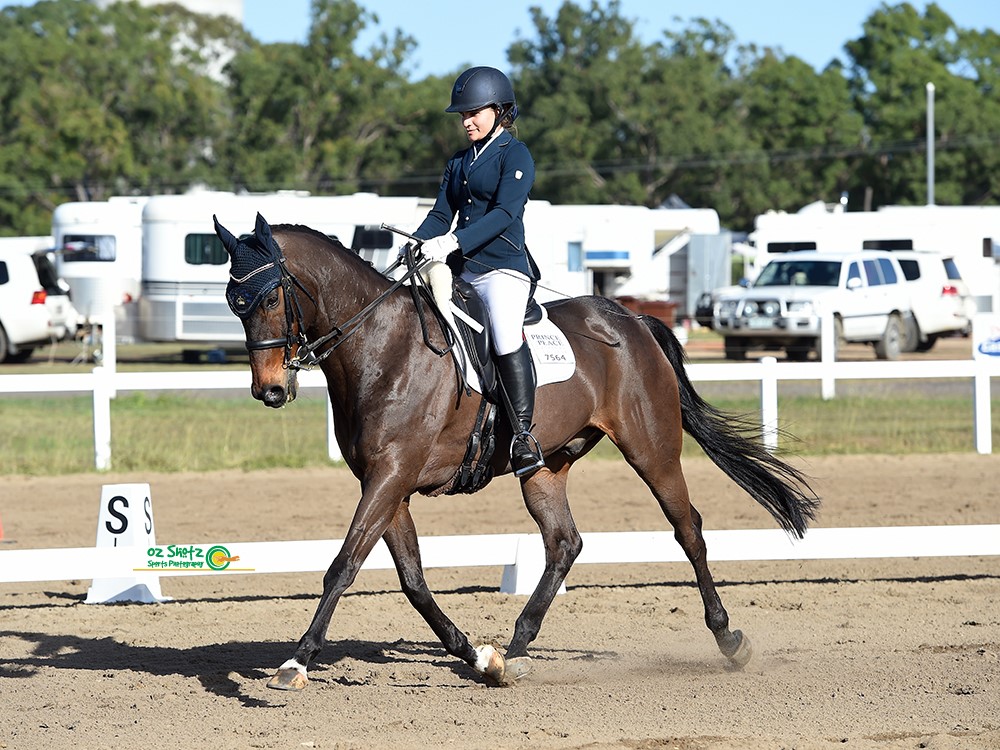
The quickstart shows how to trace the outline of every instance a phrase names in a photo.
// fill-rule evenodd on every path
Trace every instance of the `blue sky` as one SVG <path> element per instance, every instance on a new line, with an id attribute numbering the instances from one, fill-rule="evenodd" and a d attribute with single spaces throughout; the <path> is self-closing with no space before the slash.
<path id="1" fill-rule="evenodd" d="M 760 46 L 778 47 L 820 69 L 842 53 L 843 43 L 861 36 L 863 21 L 883 3 L 873 0 L 834 0 L 830 2 L 791 0 L 700 0 L 694 3 L 677 0 L 621 0 L 622 16 L 637 21 L 636 27 L 645 42 L 659 40 L 664 29 L 682 29 L 693 16 L 720 20 L 731 26 L 739 43 L 754 43 Z M 539 6 L 549 18 L 555 15 L 563 0 L 504 1 L 488 4 L 454 0 L 434 0 L 425 4 L 408 0 L 357 0 L 359 5 L 378 16 L 380 26 L 366 31 L 360 41 L 363 50 L 382 33 L 399 27 L 417 40 L 414 77 L 451 73 L 468 64 L 487 65 L 507 69 L 506 48 L 519 37 L 534 38 L 528 7 Z M 260 41 L 303 41 L 309 26 L 309 0 L 244 0 L 245 26 Z M 940 0 L 938 4 L 963 28 L 1000 30 L 1000 0 Z M 575 0 L 580 7 L 589 7 L 590 0 Z M 927 3 L 910 0 L 922 12 Z"/>

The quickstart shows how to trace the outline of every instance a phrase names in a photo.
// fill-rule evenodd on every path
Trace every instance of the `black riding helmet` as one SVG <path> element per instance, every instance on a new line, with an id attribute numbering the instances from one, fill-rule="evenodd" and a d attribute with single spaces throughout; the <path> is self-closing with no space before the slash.
<path id="1" fill-rule="evenodd" d="M 468 69 L 458 77 L 452 89 L 451 104 L 445 111 L 450 113 L 471 112 L 492 105 L 497 106 L 503 115 L 509 116 L 511 123 L 516 119 L 518 112 L 513 87 L 510 81 L 504 73 L 492 67 L 479 66 Z"/>

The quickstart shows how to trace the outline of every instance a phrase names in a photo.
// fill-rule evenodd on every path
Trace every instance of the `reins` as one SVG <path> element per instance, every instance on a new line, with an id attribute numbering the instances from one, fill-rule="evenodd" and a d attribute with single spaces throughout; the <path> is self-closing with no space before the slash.
<path id="1" fill-rule="evenodd" d="M 313 296 L 287 268 L 286 259 L 278 246 L 278 266 L 281 276 L 281 285 L 285 298 L 285 334 L 281 337 L 244 342 L 248 351 L 256 351 L 283 347 L 285 351 L 283 365 L 286 369 L 301 370 L 310 370 L 331 355 L 335 349 L 352 337 L 383 302 L 408 281 L 415 277 L 419 279 L 418 271 L 429 261 L 416 261 L 410 249 L 405 256 L 407 271 L 358 312 L 342 324 L 333 326 L 330 332 L 310 342 L 303 329 L 303 315 L 296 288 L 304 293 L 316 307 L 317 303 Z M 443 350 L 433 346 L 430 340 L 416 282 L 410 285 L 426 345 L 439 356 L 444 356 L 452 349 L 453 341 Z M 386 271 L 391 272 L 403 262 L 403 257 Z M 300 348 L 293 357 L 292 348 L 297 344 Z M 328 344 L 327 348 L 320 354 L 315 353 Z"/>

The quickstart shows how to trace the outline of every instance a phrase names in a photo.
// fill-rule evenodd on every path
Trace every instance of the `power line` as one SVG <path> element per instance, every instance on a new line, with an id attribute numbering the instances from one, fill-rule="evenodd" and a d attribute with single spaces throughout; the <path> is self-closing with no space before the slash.
<path id="1" fill-rule="evenodd" d="M 536 177 L 557 177 L 583 175 L 595 172 L 599 174 L 638 172 L 662 169 L 685 171 L 702 168 L 717 168 L 759 163 L 776 164 L 854 158 L 876 158 L 883 155 L 922 153 L 926 150 L 926 139 L 878 143 L 866 145 L 835 144 L 818 147 L 741 151 L 709 155 L 701 154 L 671 155 L 650 161 L 613 160 L 585 163 L 568 163 L 536 167 Z M 322 179 L 323 188 L 354 184 L 367 187 L 438 184 L 441 177 L 440 171 L 416 172 L 393 178 L 360 175 L 340 178 L 331 177 Z M 995 147 L 1000 145 L 1000 132 L 991 134 L 958 136 L 935 141 L 935 151 L 958 151 L 972 148 Z M 0 187 L 0 195 L 25 197 L 34 193 L 77 195 L 77 185 L 52 186 L 49 182 L 41 182 Z M 90 193 L 121 194 L 121 183 L 96 183 L 88 182 Z M 319 185 L 273 184 L 255 185 L 255 190 L 314 189 Z M 183 192 L 190 186 L 186 183 L 158 183 L 158 191 Z M 152 193 L 139 189 L 139 193 Z"/>

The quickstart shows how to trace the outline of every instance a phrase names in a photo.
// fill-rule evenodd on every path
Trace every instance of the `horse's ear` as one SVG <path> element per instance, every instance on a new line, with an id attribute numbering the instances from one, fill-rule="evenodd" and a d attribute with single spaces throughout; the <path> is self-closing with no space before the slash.
<path id="1" fill-rule="evenodd" d="M 216 233 L 225 248 L 230 255 L 238 244 L 238 239 L 233 235 L 218 221 L 217 217 L 213 213 L 213 220 Z"/>
<path id="2" fill-rule="evenodd" d="M 261 214 L 258 212 L 256 217 L 255 234 L 262 248 L 271 249 L 272 237 L 271 227 Z"/>

